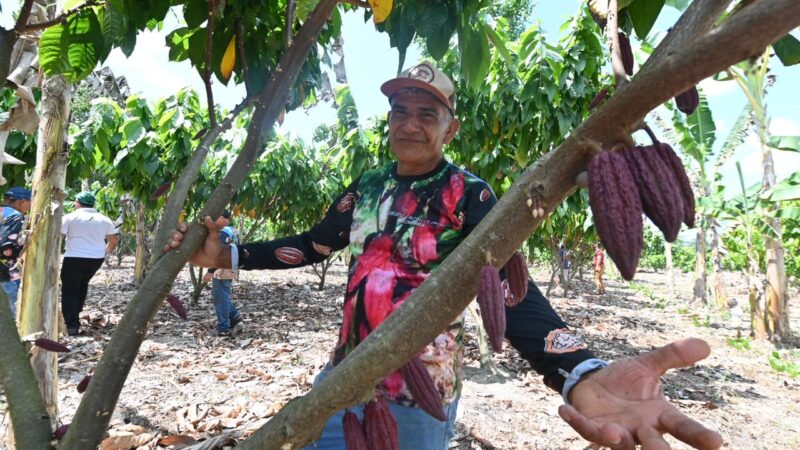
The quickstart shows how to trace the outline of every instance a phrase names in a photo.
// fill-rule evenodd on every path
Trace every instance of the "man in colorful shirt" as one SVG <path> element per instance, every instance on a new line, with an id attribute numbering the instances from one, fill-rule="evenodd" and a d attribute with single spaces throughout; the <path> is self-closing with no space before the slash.
<path id="1" fill-rule="evenodd" d="M 339 363 L 417 288 L 473 229 L 497 201 L 486 182 L 444 160 L 443 147 L 451 142 L 461 125 L 455 117 L 455 89 L 448 77 L 428 63 L 421 63 L 380 87 L 390 101 L 389 138 L 397 162 L 362 174 L 333 203 L 323 220 L 310 230 L 299 235 L 258 243 L 226 247 L 219 242 L 220 224 L 206 218 L 209 235 L 190 261 L 198 266 L 252 269 L 286 269 L 323 261 L 333 251 L 348 247 L 352 253 L 343 307 L 342 325 L 329 367 Z M 681 342 L 610 366 L 593 356 L 562 321 L 532 282 L 526 297 L 514 308 L 506 308 L 508 341 L 542 374 L 547 385 L 560 392 L 570 404 L 562 406 L 559 413 L 586 439 L 615 447 L 633 448 L 633 443 L 665 444 L 660 435 L 666 431 L 695 446 L 714 449 L 722 443 L 719 435 L 686 417 L 666 401 L 658 390 L 659 378 L 667 369 L 689 365 L 708 355 L 708 345 L 698 340 Z M 416 407 L 400 374 L 388 375 L 376 390 L 387 399 L 397 421 L 401 449 L 446 449 L 452 432 L 461 386 L 463 314 L 419 354 L 443 397 L 447 422 L 440 422 Z M 319 440 L 309 448 L 344 449 L 342 411 L 330 418 Z M 178 247 L 187 228 L 183 223 L 173 233 L 167 249 Z M 361 415 L 361 406 L 350 409 Z"/>
<path id="2" fill-rule="evenodd" d="M 242 317 L 232 300 L 232 281 L 238 278 L 238 270 L 222 268 L 209 268 L 203 279 L 205 283 L 212 282 L 212 290 L 211 294 L 217 320 L 217 332 L 220 337 L 230 336 L 237 333 L 241 328 Z M 220 232 L 220 240 L 223 245 L 238 245 L 238 231 L 231 224 L 231 212 L 227 210 L 222 213 L 223 222 L 227 222 Z"/>
<path id="3" fill-rule="evenodd" d="M 21 276 L 17 264 L 17 260 L 23 248 L 22 232 L 24 223 L 24 215 L 29 212 L 31 205 L 31 191 L 25 188 L 17 186 L 9 189 L 3 195 L 2 218 L 0 224 L 0 284 L 7 297 L 12 313 L 16 314 L 16 306 L 21 280 Z"/>

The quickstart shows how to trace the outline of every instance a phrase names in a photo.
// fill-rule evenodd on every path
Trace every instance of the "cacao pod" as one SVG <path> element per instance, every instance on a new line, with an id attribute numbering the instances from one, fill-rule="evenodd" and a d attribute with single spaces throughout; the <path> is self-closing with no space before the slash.
<path id="1" fill-rule="evenodd" d="M 170 188 L 172 183 L 171 181 L 168 181 L 163 183 L 157 188 L 156 188 L 150 196 L 150 200 L 155 200 L 164 195 L 168 192 Z"/>
<path id="2" fill-rule="evenodd" d="M 180 317 L 185 320 L 189 318 L 185 307 L 181 301 L 177 296 L 173 294 L 169 294 L 166 298 L 167 301 L 177 314 Z"/>
<path id="3" fill-rule="evenodd" d="M 364 408 L 364 428 L 370 450 L 399 450 L 399 440 L 397 422 L 384 398 L 380 397 L 375 400 L 367 404 Z"/>
<path id="4" fill-rule="evenodd" d="M 618 38 L 619 44 L 621 57 L 625 73 L 629 76 L 633 75 L 634 59 L 630 42 L 626 34 L 622 32 L 618 32 Z"/>
<path id="5" fill-rule="evenodd" d="M 660 143 L 657 149 L 663 160 L 672 171 L 677 179 L 682 195 L 684 213 L 683 214 L 683 221 L 689 228 L 693 228 L 695 223 L 695 198 L 691 184 L 682 161 L 674 151 L 668 144 Z"/>
<path id="6" fill-rule="evenodd" d="M 57 428 L 53 433 L 53 438 L 57 440 L 60 440 L 66 433 L 67 432 L 70 425 L 68 424 L 64 424 Z"/>
<path id="7" fill-rule="evenodd" d="M 44 350 L 55 352 L 70 352 L 70 349 L 65 345 L 55 341 L 45 338 L 38 338 L 34 340 L 34 345 Z"/>
<path id="8" fill-rule="evenodd" d="M 663 160 L 656 146 L 638 146 L 623 153 L 636 183 L 640 196 L 643 211 L 662 232 L 667 242 L 673 242 L 679 233 L 684 214 L 682 194 L 678 181 L 669 164 Z"/>
<path id="9" fill-rule="evenodd" d="M 486 265 L 481 270 L 479 275 L 477 301 L 480 308 L 481 316 L 483 324 L 494 352 L 501 352 L 506 328 L 505 302 L 503 290 L 498 269 L 491 265 Z"/>
<path id="10" fill-rule="evenodd" d="M 347 410 L 343 418 L 343 427 L 346 450 L 370 450 L 364 429 L 356 414 L 348 410 Z"/>
<path id="11" fill-rule="evenodd" d="M 511 307 L 515 306 L 527 295 L 529 274 L 525 257 L 519 252 L 515 252 L 505 265 L 505 271 L 512 297 L 506 305 Z"/>
<path id="12" fill-rule="evenodd" d="M 446 421 L 447 417 L 443 408 L 443 399 L 423 361 L 416 357 L 414 357 L 400 369 L 401 374 L 417 405 L 423 410 L 433 417 L 441 421 Z"/>
<path id="13" fill-rule="evenodd" d="M 92 375 L 86 375 L 79 383 L 76 388 L 77 392 L 81 394 L 85 392 L 92 377 Z"/>
<path id="14" fill-rule="evenodd" d="M 641 200 L 636 184 L 624 157 L 617 152 L 611 151 L 604 151 L 593 158 L 590 163 L 588 172 L 590 205 L 598 235 L 608 254 L 619 269 L 622 276 L 627 280 L 631 280 L 635 273 L 643 246 L 643 225 Z"/>
<path id="15" fill-rule="evenodd" d="M 682 112 L 687 115 L 691 115 L 695 111 L 699 104 L 699 94 L 695 85 L 693 87 L 675 97 L 675 102 L 678 109 Z"/>
<path id="16" fill-rule="evenodd" d="M 592 100 L 588 106 L 588 110 L 591 111 L 601 104 L 608 96 L 608 88 L 602 88 Z"/>

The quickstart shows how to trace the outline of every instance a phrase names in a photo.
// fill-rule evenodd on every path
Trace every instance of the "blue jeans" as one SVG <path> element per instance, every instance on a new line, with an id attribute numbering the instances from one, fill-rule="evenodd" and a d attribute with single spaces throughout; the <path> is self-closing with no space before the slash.
<path id="1" fill-rule="evenodd" d="M 21 282 L 20 280 L 12 280 L 14 281 L 0 282 L 5 293 L 8 298 L 9 304 L 13 315 L 16 315 L 16 306 L 18 295 L 19 290 Z"/>
<path id="2" fill-rule="evenodd" d="M 437 420 L 419 408 L 405 406 L 389 402 L 389 408 L 397 420 L 400 450 L 447 450 L 450 440 L 454 435 L 456 414 L 459 397 L 456 397 L 454 401 L 444 407 L 448 419 L 445 423 Z M 341 410 L 333 415 L 327 423 L 320 438 L 315 442 L 307 446 L 304 450 L 345 450 L 344 435 L 342 423 L 345 411 Z M 363 420 L 363 411 L 364 405 L 358 405 L 348 409 L 358 415 L 359 420 Z M 315 384 L 322 380 L 332 369 L 327 367 L 315 378 Z"/>
<path id="3" fill-rule="evenodd" d="M 230 330 L 231 325 L 230 320 L 240 316 L 239 312 L 231 300 L 232 284 L 232 280 L 228 279 L 216 279 L 215 277 L 212 281 L 212 290 L 211 294 L 217 318 L 217 329 L 221 332 L 226 332 Z"/>

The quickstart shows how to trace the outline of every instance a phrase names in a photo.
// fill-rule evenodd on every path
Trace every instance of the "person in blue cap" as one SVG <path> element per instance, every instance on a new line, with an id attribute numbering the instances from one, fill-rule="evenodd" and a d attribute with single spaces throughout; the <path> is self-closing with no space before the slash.
<path id="1" fill-rule="evenodd" d="M 116 247 L 118 240 L 113 222 L 94 208 L 96 200 L 92 192 L 84 191 L 76 196 L 75 206 L 76 210 L 63 216 L 61 230 L 66 239 L 66 248 L 60 272 L 62 287 L 61 303 L 63 316 L 70 336 L 80 335 L 80 324 L 79 315 L 83 308 L 88 292 L 88 286 L 91 279 L 99 269 L 106 258 Z"/>
<path id="2" fill-rule="evenodd" d="M 25 215 L 29 212 L 31 205 L 31 191 L 23 187 L 15 186 L 6 191 L 3 196 L 2 217 L 0 224 L 0 284 L 8 299 L 12 313 L 16 314 L 16 306 L 21 280 L 21 275 L 17 263 L 17 259 L 23 248 L 24 242 L 22 235 Z"/>

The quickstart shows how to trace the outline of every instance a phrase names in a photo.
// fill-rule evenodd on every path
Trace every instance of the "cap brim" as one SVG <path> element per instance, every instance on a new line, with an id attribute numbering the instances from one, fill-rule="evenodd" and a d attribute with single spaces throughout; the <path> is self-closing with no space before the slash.
<path id="1" fill-rule="evenodd" d="M 437 89 L 428 83 L 417 79 L 403 77 L 389 80 L 382 84 L 380 89 L 383 94 L 390 98 L 399 91 L 406 88 L 418 88 L 430 93 L 451 110 L 449 111 L 454 112 L 454 107 L 446 96 Z"/>

